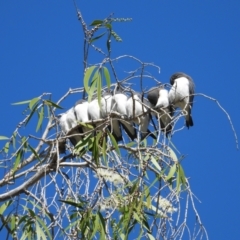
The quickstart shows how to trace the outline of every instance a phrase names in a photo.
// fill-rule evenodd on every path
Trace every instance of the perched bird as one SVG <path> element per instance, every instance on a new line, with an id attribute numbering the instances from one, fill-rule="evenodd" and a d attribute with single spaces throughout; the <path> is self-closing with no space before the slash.
<path id="1" fill-rule="evenodd" d="M 187 127 L 193 126 L 193 120 L 191 115 L 191 111 L 193 106 L 194 92 L 194 83 L 191 77 L 186 74 L 181 72 L 177 72 L 172 75 L 170 79 L 170 84 L 171 82 L 172 87 L 169 92 L 169 98 L 170 104 L 174 104 L 172 105 L 177 108 L 178 106 L 181 110 L 185 110 L 186 112 L 185 116 L 186 124 Z"/>
<path id="2" fill-rule="evenodd" d="M 149 123 L 150 119 L 150 115 L 149 113 L 142 116 L 136 118 L 135 117 L 148 111 L 148 109 L 142 104 L 142 100 L 140 95 L 136 93 L 132 93 L 132 96 L 128 98 L 127 103 L 127 113 L 128 117 L 132 117 L 136 119 L 134 119 L 134 123 L 138 124 L 141 134 L 141 140 L 142 140 L 148 136 L 148 135 L 155 139 L 156 139 L 156 137 L 153 133 L 152 134 L 148 128 Z M 148 106 L 149 106 L 149 102 L 145 99 L 143 99 L 143 103 Z"/>
<path id="3" fill-rule="evenodd" d="M 128 97 L 124 92 L 119 89 L 118 89 L 114 91 L 112 99 L 112 110 L 122 115 L 123 116 L 128 116 L 127 113 L 127 103 Z M 136 138 L 137 138 L 137 134 L 136 129 L 133 123 L 131 123 L 123 119 L 124 120 L 119 120 L 123 128 L 132 141 Z"/>
<path id="4" fill-rule="evenodd" d="M 80 122 L 84 123 L 89 121 L 88 108 L 88 102 L 86 100 L 82 99 L 78 101 L 77 101 L 74 108 L 76 119 L 78 123 Z M 91 129 L 85 126 L 83 126 L 79 125 L 79 132 L 84 133 L 85 133 L 91 130 Z"/>
<path id="5" fill-rule="evenodd" d="M 108 117 L 112 110 L 112 97 L 111 93 L 107 92 L 106 92 L 102 95 L 100 105 L 99 107 L 98 99 L 94 99 L 89 103 L 88 107 L 88 111 L 89 119 L 91 120 L 95 120 L 104 119 Z M 119 122 L 115 120 L 113 120 L 108 128 L 109 130 L 113 135 L 117 142 L 121 141 L 122 139 L 122 133 L 120 127 Z M 104 130 L 102 129 L 106 126 L 102 123 L 94 123 L 95 127 L 99 129 L 97 130 Z"/>
<path id="6" fill-rule="evenodd" d="M 172 128 L 171 120 L 172 120 L 173 113 L 171 105 L 169 103 L 169 94 L 167 88 L 166 90 L 162 84 L 161 86 L 152 88 L 148 91 L 147 98 L 148 99 L 150 103 L 152 108 L 154 108 L 154 111 L 152 111 L 152 114 L 156 116 L 159 119 L 161 127 L 161 130 L 166 133 L 166 136 L 171 132 Z"/>
<path id="7" fill-rule="evenodd" d="M 77 126 L 77 120 L 75 115 L 74 108 L 71 108 L 66 112 L 62 114 L 61 115 L 59 119 L 59 124 L 64 134 L 74 135 L 76 136 L 73 136 L 69 137 L 70 142 L 75 146 L 82 138 L 81 137 L 79 134 L 79 129 L 76 129 L 72 131 L 69 131 L 76 126 Z"/>
<path id="8" fill-rule="evenodd" d="M 89 120 L 100 120 L 101 118 L 101 114 L 100 107 L 98 101 L 98 99 L 93 99 L 92 101 L 88 103 L 88 112 Z M 98 127 L 98 130 L 102 130 L 102 125 L 100 129 L 99 126 L 104 124 L 101 123 L 96 123 L 94 124 L 97 129 Z"/>
<path id="9" fill-rule="evenodd" d="M 101 118 L 107 118 L 111 112 L 113 108 L 113 97 L 111 92 L 105 92 L 102 96 L 101 101 L 100 112 Z M 122 134 L 119 120 L 115 119 L 111 119 L 111 124 L 110 122 L 109 130 L 113 135 L 117 142 L 122 141 Z"/>

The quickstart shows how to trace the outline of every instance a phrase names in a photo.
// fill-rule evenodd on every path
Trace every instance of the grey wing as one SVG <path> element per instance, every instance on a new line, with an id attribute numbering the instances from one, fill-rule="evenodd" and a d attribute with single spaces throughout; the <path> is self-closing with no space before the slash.
<path id="1" fill-rule="evenodd" d="M 148 92 L 147 98 L 150 103 L 155 106 L 156 106 L 159 96 L 159 89 L 155 87 L 151 88 Z"/>

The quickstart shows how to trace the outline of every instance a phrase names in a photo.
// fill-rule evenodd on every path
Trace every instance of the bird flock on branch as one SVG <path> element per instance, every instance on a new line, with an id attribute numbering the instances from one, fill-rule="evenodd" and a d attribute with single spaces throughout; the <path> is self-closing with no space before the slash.
<path id="1" fill-rule="evenodd" d="M 148 129 L 151 120 L 154 115 L 157 118 L 159 122 L 161 130 L 168 136 L 172 131 L 174 113 L 177 108 L 180 108 L 185 118 L 186 127 L 188 128 L 193 126 L 193 120 L 191 114 L 194 96 L 194 82 L 190 76 L 181 72 L 177 72 L 171 76 L 170 81 L 171 87 L 169 91 L 166 89 L 164 84 L 152 88 L 145 92 L 146 98 L 143 93 L 139 93 L 132 90 L 127 90 L 118 85 L 114 90 L 110 89 L 102 92 L 100 103 L 97 97 L 89 102 L 86 100 L 82 99 L 76 102 L 75 106 L 59 116 L 59 122 L 60 127 L 64 135 L 67 135 L 71 129 L 75 129 L 71 133 L 71 137 L 68 138 L 74 146 L 81 140 L 82 140 L 87 133 L 96 131 L 94 130 L 103 131 L 106 127 L 106 122 L 104 125 L 103 121 L 97 121 L 103 119 L 111 119 L 108 122 L 107 127 L 117 142 L 122 141 L 122 129 L 126 132 L 127 136 L 132 140 L 137 139 L 139 134 L 140 140 L 142 140 L 149 136 L 156 139 L 156 135 Z M 156 132 L 157 130 L 155 124 L 153 124 Z M 92 128 L 90 128 L 88 124 L 91 124 Z"/>

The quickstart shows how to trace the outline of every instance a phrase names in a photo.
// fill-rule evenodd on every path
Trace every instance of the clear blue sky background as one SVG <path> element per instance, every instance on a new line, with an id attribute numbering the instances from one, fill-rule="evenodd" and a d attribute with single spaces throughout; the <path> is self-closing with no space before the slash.
<path id="1" fill-rule="evenodd" d="M 217 99 L 228 112 L 231 117 L 237 133 L 240 137 L 239 111 L 240 91 L 239 77 L 240 73 L 240 33 L 240 18 L 239 14 L 240 2 L 236 0 L 229 1 L 225 0 L 212 1 L 202 0 L 166 1 L 162 0 L 142 1 L 121 1 L 117 0 L 89 1 L 77 1 L 86 22 L 90 23 L 93 19 L 103 19 L 114 11 L 116 17 L 133 17 L 133 22 L 122 24 L 117 23 L 115 29 L 123 39 L 122 43 L 114 45 L 114 56 L 129 54 L 139 57 L 142 61 L 155 63 L 161 67 L 160 81 L 169 82 L 170 75 L 176 71 L 183 71 L 192 76 L 196 85 L 196 92 L 207 94 Z M 68 89 L 82 86 L 83 70 L 82 58 L 83 54 L 82 40 L 83 36 L 81 26 L 77 19 L 75 9 L 72 1 L 49 1 L 0 1 L 0 83 L 1 87 L 0 100 L 1 113 L 0 124 L 0 135 L 10 136 L 17 124 L 22 118 L 23 107 L 11 106 L 10 103 L 33 98 L 44 92 L 53 92 L 53 101 L 62 96 Z M 240 227 L 239 223 L 240 215 L 240 186 L 239 182 L 240 152 L 236 150 L 235 140 L 227 117 L 214 102 L 201 97 L 196 97 L 193 111 L 194 127 L 189 130 L 185 129 L 175 136 L 173 141 L 181 153 L 187 155 L 183 163 L 186 175 L 190 177 L 190 181 L 193 192 L 202 201 L 197 206 L 202 220 L 208 232 L 210 239 L 240 239 Z M 68 102 L 64 107 L 68 108 L 76 101 Z"/>

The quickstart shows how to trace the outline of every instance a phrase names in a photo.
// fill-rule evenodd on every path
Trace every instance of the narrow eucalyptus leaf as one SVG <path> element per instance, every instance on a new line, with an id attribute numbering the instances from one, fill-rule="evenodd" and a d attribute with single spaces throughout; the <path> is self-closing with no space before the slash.
<path id="1" fill-rule="evenodd" d="M 114 148 L 115 148 L 116 152 L 120 155 L 119 156 L 121 155 L 120 152 L 118 145 L 113 135 L 108 131 L 108 135 L 109 135 Z"/>
<path id="2" fill-rule="evenodd" d="M 155 240 L 155 238 L 149 233 L 147 233 L 147 235 L 149 239 L 150 240 Z"/>
<path id="3" fill-rule="evenodd" d="M 107 148 L 106 143 L 106 138 L 103 138 L 102 151 L 103 159 L 106 165 L 107 165 L 106 156 L 106 146 Z"/>
<path id="4" fill-rule="evenodd" d="M 8 201 L 2 204 L 0 208 L 0 215 L 2 215 L 7 208 L 11 205 L 12 201 L 11 199 L 10 201 Z"/>
<path id="5" fill-rule="evenodd" d="M 90 78 L 92 74 L 96 67 L 97 66 L 92 66 L 88 68 L 85 73 L 84 78 L 84 87 L 86 92 L 88 93 L 89 91 L 89 84 Z"/>
<path id="6" fill-rule="evenodd" d="M 42 105 L 40 110 L 39 114 L 38 118 L 39 117 L 37 126 L 36 131 L 37 132 L 40 128 L 42 125 L 43 120 L 44 116 L 44 105 Z"/>
<path id="7" fill-rule="evenodd" d="M 102 87 L 102 82 L 101 75 L 99 74 L 97 82 L 97 91 L 98 103 L 100 107 L 101 105 L 101 101 Z"/>
<path id="8" fill-rule="evenodd" d="M 0 140 L 9 140 L 9 138 L 4 136 L 0 136 Z"/>
<path id="9" fill-rule="evenodd" d="M 156 168 L 158 170 L 160 171 L 158 172 L 161 172 L 161 168 L 156 160 L 152 155 L 151 157 L 151 161 Z"/>
<path id="10" fill-rule="evenodd" d="M 167 181 L 171 179 L 174 175 L 176 171 L 176 164 L 175 164 L 172 166 L 171 167 L 167 177 L 166 178 Z"/>
<path id="11" fill-rule="evenodd" d="M 91 43 L 92 43 L 97 40 L 99 39 L 107 33 L 104 33 L 96 37 L 91 39 L 90 42 Z"/>
<path id="12" fill-rule="evenodd" d="M 105 21 L 101 20 L 95 20 L 89 25 L 91 26 L 95 26 L 103 23 Z"/>
<path id="13" fill-rule="evenodd" d="M 33 107 L 36 103 L 37 105 L 37 103 L 40 99 L 41 98 L 38 97 L 34 98 L 30 101 L 29 106 L 29 107 L 31 111 Z"/>
<path id="14" fill-rule="evenodd" d="M 10 144 L 10 142 L 7 142 L 4 147 L 4 152 L 7 153 L 8 153 Z"/>
<path id="15" fill-rule="evenodd" d="M 25 123 L 25 125 L 26 127 L 28 123 L 32 117 L 38 106 L 37 104 L 36 104 L 29 115 Z"/>
<path id="16" fill-rule="evenodd" d="M 44 102 L 46 105 L 55 107 L 59 109 L 64 109 L 62 107 L 53 102 L 49 100 L 45 100 Z"/>
<path id="17" fill-rule="evenodd" d="M 186 178 L 184 172 L 184 171 L 181 165 L 179 163 L 179 170 L 181 182 L 185 188 L 186 185 Z"/>
<path id="18" fill-rule="evenodd" d="M 29 145 L 28 146 L 29 148 L 36 158 L 41 162 L 41 161 L 38 154 L 37 153 L 34 148 Z"/>
<path id="19" fill-rule="evenodd" d="M 17 168 L 18 167 L 23 155 L 23 152 L 21 148 L 17 153 L 15 163 L 14 162 L 13 172 L 15 172 Z"/>
<path id="20" fill-rule="evenodd" d="M 107 87 L 110 88 L 111 84 L 110 75 L 108 69 L 105 67 L 103 67 L 104 76 L 106 80 Z"/>
<path id="21" fill-rule="evenodd" d="M 25 100 L 27 101 L 15 102 L 17 103 L 12 103 L 12 105 L 18 105 L 27 104 L 31 102 L 31 100 Z"/>

